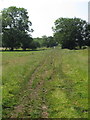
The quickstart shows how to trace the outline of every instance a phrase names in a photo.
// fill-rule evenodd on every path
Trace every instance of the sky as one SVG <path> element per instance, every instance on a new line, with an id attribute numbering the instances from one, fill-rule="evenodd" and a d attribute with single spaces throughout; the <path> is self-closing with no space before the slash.
<path id="1" fill-rule="evenodd" d="M 44 35 L 48 36 L 52 36 L 53 34 L 52 28 L 54 25 L 55 20 L 61 17 L 65 17 L 72 18 L 77 17 L 87 21 L 88 23 L 88 1 L 90 0 L 0 0 L 0 10 L 4 9 L 2 8 L 7 8 L 11 6 L 22 7 L 26 9 L 27 9 L 29 17 L 29 19 L 32 23 L 32 27 L 30 27 L 34 29 L 34 33 L 33 31 L 32 35 L 34 38 L 37 37 L 42 37 Z"/>

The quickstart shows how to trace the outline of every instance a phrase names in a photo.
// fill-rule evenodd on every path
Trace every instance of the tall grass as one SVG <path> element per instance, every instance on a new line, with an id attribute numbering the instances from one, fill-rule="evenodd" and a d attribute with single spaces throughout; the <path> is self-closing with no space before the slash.
<path id="1" fill-rule="evenodd" d="M 19 99 L 24 96 L 28 96 L 25 103 L 24 108 L 25 111 L 21 113 L 18 113 L 19 117 L 23 116 L 27 118 L 28 117 L 36 118 L 38 117 L 42 117 L 42 108 L 43 102 L 47 107 L 48 117 L 51 118 L 87 118 L 88 112 L 88 51 L 86 50 L 62 50 L 58 48 L 54 49 L 48 49 L 43 51 L 17 52 L 3 52 L 3 72 L 2 76 L 3 82 L 2 80 L 3 94 L 3 117 L 9 116 L 9 115 L 12 110 L 12 114 L 13 112 L 14 106 L 21 104 Z M 32 77 L 33 77 L 32 87 L 31 89 L 32 94 L 36 94 L 30 98 L 30 93 L 27 91 L 31 91 L 27 87 L 29 82 Z"/>
<path id="2" fill-rule="evenodd" d="M 49 107 L 49 117 L 52 118 L 87 118 L 88 116 L 88 51 L 86 50 L 71 50 L 73 51 L 67 50 L 63 50 L 60 52 L 57 50 L 56 52 L 57 56 L 54 60 L 56 72 L 54 72 L 53 77 L 54 78 L 50 81 L 48 81 L 48 85 L 46 82 L 46 86 L 48 90 L 47 99 L 48 102 L 47 103 Z"/>
<path id="3" fill-rule="evenodd" d="M 3 52 L 2 56 L 3 61 L 2 64 L 3 68 L 2 72 L 3 70 L 2 78 L 3 82 L 2 80 L 3 94 L 3 115 L 5 114 L 9 114 L 10 112 L 16 104 L 20 104 L 17 102 L 20 100 L 18 100 L 21 93 L 24 89 L 26 89 L 27 86 L 26 86 L 29 80 L 30 80 L 30 76 L 32 75 L 35 70 L 40 64 L 44 58 L 46 53 L 42 51 L 37 51 L 35 52 Z"/>

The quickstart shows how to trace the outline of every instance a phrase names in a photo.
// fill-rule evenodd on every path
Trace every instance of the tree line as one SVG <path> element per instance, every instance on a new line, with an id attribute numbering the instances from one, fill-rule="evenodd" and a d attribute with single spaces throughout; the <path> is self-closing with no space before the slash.
<path id="1" fill-rule="evenodd" d="M 23 50 L 30 49 L 35 49 L 39 47 L 51 47 L 60 45 L 62 49 L 66 48 L 71 49 L 80 49 L 84 46 L 90 46 L 90 26 L 86 21 L 79 18 L 61 18 L 57 19 L 54 23 L 54 27 L 52 27 L 53 32 L 53 36 L 47 36 L 45 35 L 40 38 L 39 37 L 35 38 L 32 38 L 31 33 L 35 30 L 31 29 L 32 24 L 30 20 L 29 22 L 29 18 L 27 10 L 24 8 L 18 8 L 14 6 L 11 6 L 11 7 L 3 9 L 2 12 L 2 34 L 0 31 L 0 35 L 2 35 L 2 42 L 2 47 L 9 48 L 11 51 L 15 49 L 22 48 Z"/>

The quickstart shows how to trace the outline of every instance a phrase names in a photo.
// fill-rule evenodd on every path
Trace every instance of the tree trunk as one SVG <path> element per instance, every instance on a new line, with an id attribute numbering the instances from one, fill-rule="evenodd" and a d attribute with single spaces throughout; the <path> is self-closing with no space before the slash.
<path id="1" fill-rule="evenodd" d="M 13 51 L 14 48 L 13 47 L 9 50 L 12 51 Z"/>
<path id="2" fill-rule="evenodd" d="M 80 44 L 79 46 L 80 50 L 82 47 Z"/>
<path id="3" fill-rule="evenodd" d="M 26 48 L 23 48 L 24 51 L 26 51 Z"/>

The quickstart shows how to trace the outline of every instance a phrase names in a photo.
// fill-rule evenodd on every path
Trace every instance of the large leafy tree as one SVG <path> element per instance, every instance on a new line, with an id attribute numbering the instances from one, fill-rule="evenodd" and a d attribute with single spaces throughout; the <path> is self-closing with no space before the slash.
<path id="1" fill-rule="evenodd" d="M 86 27 L 85 31 L 85 35 L 86 41 L 85 39 L 85 44 L 90 47 L 90 25 L 89 23 Z"/>
<path id="2" fill-rule="evenodd" d="M 60 43 L 63 49 L 64 48 L 75 49 L 76 46 L 79 46 L 80 48 L 84 45 L 85 39 L 85 28 L 87 24 L 86 21 L 83 20 L 78 18 L 60 18 L 56 20 L 55 23 L 55 27 L 53 27 L 54 35 L 54 37 L 58 43 Z"/>
<path id="3" fill-rule="evenodd" d="M 2 11 L 2 25 L 3 39 L 2 38 L 3 42 L 3 46 L 5 47 L 9 47 L 11 51 L 12 50 L 15 48 L 20 47 L 22 40 L 21 42 L 22 33 L 25 34 L 30 32 L 33 30 L 30 30 L 30 26 L 33 24 L 29 21 L 29 18 L 27 10 L 23 8 L 18 8 L 14 6 L 10 6 L 12 7 L 6 8 Z M 25 40 L 27 39 L 22 39 Z"/>
<path id="4" fill-rule="evenodd" d="M 7 48 L 11 48 L 9 49 L 12 50 L 15 48 L 19 48 L 20 46 L 20 36 L 19 38 L 20 34 L 20 31 L 16 29 L 12 28 L 8 29 L 5 29 L 3 33 L 2 40 L 2 46 Z"/>
<path id="5" fill-rule="evenodd" d="M 20 35 L 21 40 L 20 38 L 21 48 L 24 50 L 26 50 L 26 48 L 31 48 L 32 41 L 33 41 L 32 37 L 28 34 L 27 33 L 27 32 L 22 31 Z"/>

